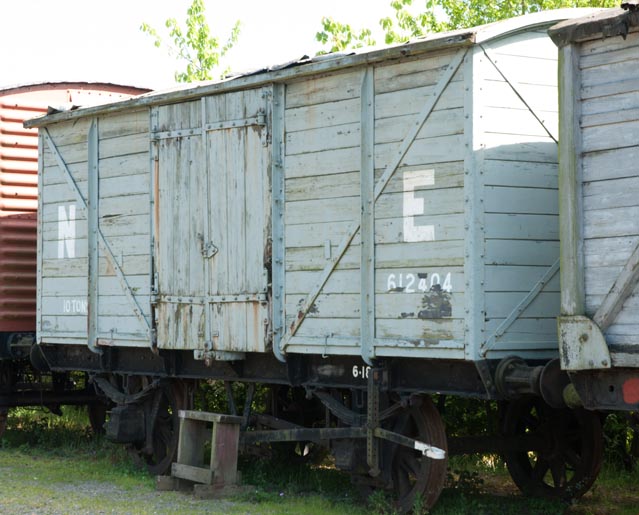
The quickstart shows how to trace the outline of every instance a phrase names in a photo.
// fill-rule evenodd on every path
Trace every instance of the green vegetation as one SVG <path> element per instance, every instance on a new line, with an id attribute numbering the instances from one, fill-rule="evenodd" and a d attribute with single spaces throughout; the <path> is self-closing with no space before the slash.
<path id="1" fill-rule="evenodd" d="M 241 514 L 362 514 L 392 515 L 394 511 L 388 497 L 379 491 L 372 495 L 367 506 L 358 497 L 347 476 L 334 469 L 328 461 L 317 464 L 288 459 L 273 460 L 245 456 L 239 461 L 244 483 L 251 486 L 239 496 L 222 500 L 198 500 L 185 493 L 155 491 L 155 479 L 137 468 L 122 446 L 114 445 L 92 434 L 84 410 L 65 408 L 61 418 L 37 410 L 17 409 L 10 411 L 7 431 L 0 441 L 0 473 L 4 493 L 0 498 L 0 513 L 101 513 L 136 514 L 171 513 L 176 515 L 208 513 Z M 636 490 L 637 473 L 623 470 L 619 465 L 608 464 L 592 491 L 572 507 L 560 502 L 525 498 L 514 487 L 501 461 L 495 456 L 455 458 L 451 460 L 447 486 L 431 515 L 638 515 L 639 495 Z M 623 416 L 612 422 L 619 435 Z M 454 412 L 451 407 L 448 415 L 454 419 L 461 416 L 462 411 Z M 477 412 L 469 420 L 481 418 Z M 472 403 L 465 407 L 472 413 Z"/>
<path id="2" fill-rule="evenodd" d="M 219 37 L 211 35 L 211 30 L 206 19 L 204 0 L 193 0 L 187 11 L 184 29 L 175 18 L 166 19 L 165 24 L 170 42 L 164 40 L 157 30 L 146 23 L 141 24 L 140 30 L 154 38 L 155 47 L 165 47 L 168 53 L 186 65 L 185 71 L 175 71 L 175 81 L 180 82 L 189 82 L 214 79 L 214 71 L 221 79 L 230 72 L 230 68 L 221 69 L 221 61 L 237 42 L 240 32 L 240 20 L 236 21 L 225 43 L 221 45 Z"/>
<path id="3" fill-rule="evenodd" d="M 400 43 L 418 37 L 433 33 L 471 27 L 539 11 L 571 7 L 616 7 L 619 3 L 613 0 L 524 0 L 518 1 L 486 0 L 426 0 L 413 4 L 413 0 L 391 0 L 389 6 L 391 14 L 379 20 L 385 44 Z M 351 24 L 338 21 L 325 16 L 321 21 L 322 29 L 316 33 L 316 40 L 323 44 L 324 48 L 320 53 L 337 52 L 376 44 L 372 30 L 368 28 L 354 28 Z"/>

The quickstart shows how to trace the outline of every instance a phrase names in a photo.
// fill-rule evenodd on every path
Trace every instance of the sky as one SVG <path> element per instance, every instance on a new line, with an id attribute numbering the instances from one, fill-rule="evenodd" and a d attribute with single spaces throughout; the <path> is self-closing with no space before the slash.
<path id="1" fill-rule="evenodd" d="M 0 0 L 0 87 L 50 81 L 99 81 L 159 89 L 174 85 L 174 73 L 180 66 L 165 50 L 156 48 L 151 37 L 139 30 L 144 21 L 165 35 L 164 22 L 167 18 L 175 18 L 183 25 L 190 0 Z M 321 28 L 321 16 L 329 16 L 358 28 L 365 27 L 376 28 L 380 18 L 391 14 L 390 0 L 205 0 L 207 20 L 214 34 L 226 38 L 236 20 L 241 20 L 242 26 L 239 42 L 229 55 L 233 72 L 246 71 L 299 58 L 304 55 L 312 55 L 320 48 L 313 35 Z"/>

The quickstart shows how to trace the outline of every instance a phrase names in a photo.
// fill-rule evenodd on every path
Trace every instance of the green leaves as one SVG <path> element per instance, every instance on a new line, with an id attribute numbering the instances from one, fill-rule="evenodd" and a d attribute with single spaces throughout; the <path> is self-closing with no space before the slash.
<path id="1" fill-rule="evenodd" d="M 391 0 L 389 6 L 392 10 L 391 15 L 380 19 L 379 24 L 384 33 L 384 40 L 386 44 L 400 43 L 418 37 L 433 33 L 471 27 L 538 11 L 568 7 L 613 7 L 617 5 L 617 0 L 423 0 L 423 8 L 413 4 L 413 0 Z M 324 53 L 358 48 L 375 43 L 370 29 L 365 29 L 355 32 L 350 25 L 341 23 L 329 18 L 322 18 L 323 31 L 316 33 L 316 39 L 326 47 L 318 53 Z"/>
<path id="2" fill-rule="evenodd" d="M 140 29 L 155 39 L 154 44 L 157 48 L 164 46 L 169 54 L 184 62 L 186 66 L 185 71 L 175 71 L 175 78 L 177 82 L 189 82 L 213 79 L 215 74 L 221 79 L 231 71 L 228 67 L 220 72 L 221 60 L 233 47 L 239 38 L 241 25 L 238 19 L 225 43 L 221 45 L 219 38 L 211 35 L 211 31 L 206 19 L 204 0 L 193 0 L 187 11 L 186 28 L 181 27 L 175 18 L 166 19 L 165 26 L 168 30 L 168 36 L 171 42 L 167 43 L 163 40 L 155 29 L 146 23 L 141 24 Z"/>
<path id="3" fill-rule="evenodd" d="M 332 52 L 340 52 L 349 49 L 356 49 L 365 46 L 371 46 L 376 44 L 370 29 L 362 29 L 358 32 L 354 32 L 350 25 L 337 22 L 329 17 L 323 17 L 321 21 L 323 30 L 316 33 L 316 40 L 328 47 L 326 50 L 321 50 L 317 55 Z"/>

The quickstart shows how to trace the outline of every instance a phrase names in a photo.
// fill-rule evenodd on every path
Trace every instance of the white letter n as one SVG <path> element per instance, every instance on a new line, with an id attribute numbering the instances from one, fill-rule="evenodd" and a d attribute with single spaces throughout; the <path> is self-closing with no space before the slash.
<path id="1" fill-rule="evenodd" d="M 71 205 L 69 206 L 68 216 L 65 206 L 58 206 L 58 258 L 61 259 L 66 257 L 71 258 L 75 258 L 75 221 L 76 205 Z"/>

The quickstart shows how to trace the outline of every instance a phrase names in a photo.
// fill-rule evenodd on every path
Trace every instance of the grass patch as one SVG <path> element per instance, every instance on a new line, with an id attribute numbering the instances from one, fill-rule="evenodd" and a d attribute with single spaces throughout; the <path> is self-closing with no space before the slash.
<path id="1" fill-rule="evenodd" d="M 155 513 L 188 514 L 271 514 L 312 515 L 363 514 L 393 515 L 392 505 L 383 493 L 375 492 L 368 505 L 360 499 L 348 476 L 330 467 L 330 461 L 319 464 L 303 462 L 291 452 L 273 460 L 241 457 L 240 466 L 245 484 L 251 485 L 248 491 L 234 498 L 219 500 L 196 500 L 189 494 L 155 491 L 155 478 L 138 468 L 122 446 L 112 444 L 101 437 L 93 435 L 85 411 L 67 407 L 62 417 L 31 409 L 11 410 L 7 430 L 0 442 L 0 472 L 3 494 L 0 498 L 0 513 L 65 513 L 90 514 L 109 513 L 142 515 Z M 439 502 L 428 515 L 637 515 L 639 511 L 639 495 L 636 491 L 637 474 L 606 467 L 591 492 L 573 506 L 558 502 L 523 497 L 513 484 L 503 463 L 496 457 L 455 457 L 450 461 L 448 482 Z"/>

